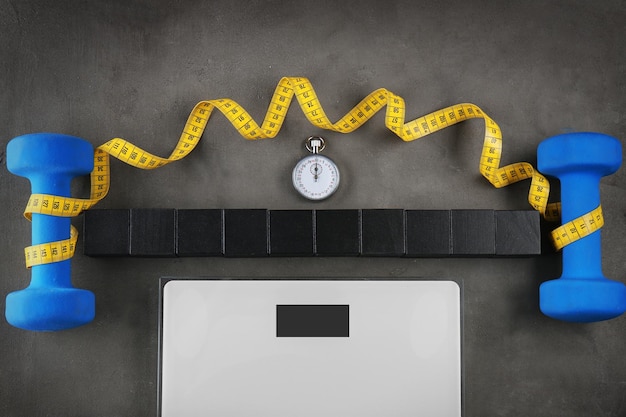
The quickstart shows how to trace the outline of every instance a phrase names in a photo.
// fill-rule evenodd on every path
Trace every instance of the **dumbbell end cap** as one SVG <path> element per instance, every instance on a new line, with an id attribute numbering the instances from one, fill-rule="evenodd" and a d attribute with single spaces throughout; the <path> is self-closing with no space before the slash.
<path id="1" fill-rule="evenodd" d="M 590 132 L 581 132 L 579 133 L 567 133 L 551 137 L 540 143 L 537 152 L 537 167 L 539 171 L 545 174 L 558 176 L 562 174 L 580 170 L 589 171 L 594 171 L 601 176 L 612 174 L 618 170 L 622 162 L 621 142 L 617 139 L 606 134 Z"/>
<path id="2" fill-rule="evenodd" d="M 626 284 L 604 278 L 594 279 L 580 279 L 564 278 L 544 282 L 540 287 L 540 309 L 547 316 L 564 321 L 586 323 L 607 320 L 617 317 L 626 312 Z"/>
<path id="3" fill-rule="evenodd" d="M 26 178 L 35 173 L 42 173 L 49 176 L 57 174 L 75 176 L 87 174 L 93 170 L 94 149 L 92 145 L 84 139 L 68 135 L 53 133 L 33 133 L 16 137 L 8 143 L 6 157 L 8 171 Z"/>
<path id="4" fill-rule="evenodd" d="M 95 297 L 93 293 L 86 290 L 74 288 L 28 288 L 7 294 L 5 316 L 8 323 L 17 328 L 34 331 L 57 331 L 77 327 L 91 322 L 95 316 Z"/>

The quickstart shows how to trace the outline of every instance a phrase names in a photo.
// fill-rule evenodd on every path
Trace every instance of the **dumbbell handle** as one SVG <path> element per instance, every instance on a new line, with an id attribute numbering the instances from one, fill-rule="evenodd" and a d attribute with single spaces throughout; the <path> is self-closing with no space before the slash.
<path id="1" fill-rule="evenodd" d="M 71 222 L 70 217 L 61 217 L 44 214 L 32 213 L 32 245 L 64 240 L 69 238 Z M 65 288 L 72 287 L 71 280 L 71 261 L 69 260 L 33 266 L 31 270 L 31 282 L 29 287 L 36 288 L 50 287 Z M 62 173 L 52 173 L 48 175 L 34 175 L 29 178 L 31 182 L 31 189 L 33 194 L 52 194 L 62 197 L 69 197 L 71 193 L 71 184 L 72 176 Z"/>
<path id="2" fill-rule="evenodd" d="M 562 223 L 567 223 L 597 208 L 600 204 L 600 175 L 594 172 L 572 172 L 559 174 L 561 186 L 561 197 L 562 205 L 561 209 Z M 584 279 L 603 278 L 601 256 L 588 256 L 592 253 L 601 254 L 601 232 L 598 230 L 583 238 L 571 243 L 562 249 L 563 263 L 562 278 Z"/>

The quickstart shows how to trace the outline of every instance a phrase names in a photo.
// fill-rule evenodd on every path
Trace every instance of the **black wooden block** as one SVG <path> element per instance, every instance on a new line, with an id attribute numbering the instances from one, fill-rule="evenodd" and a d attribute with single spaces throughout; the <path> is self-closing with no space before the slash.
<path id="1" fill-rule="evenodd" d="M 270 238 L 270 250 L 269 252 L 271 256 L 310 256 L 314 255 L 313 223 L 313 212 L 310 210 L 271 210 L 269 216 L 270 226 L 269 230 Z"/>
<path id="2" fill-rule="evenodd" d="M 128 256 L 130 249 L 130 209 L 97 209 L 85 211 L 83 229 L 84 254 L 88 256 Z"/>
<path id="3" fill-rule="evenodd" d="M 406 255 L 413 257 L 445 257 L 450 256 L 452 252 L 451 239 L 451 210 L 406 210 L 405 214 L 406 218 Z"/>
<path id="4" fill-rule="evenodd" d="M 130 256 L 161 257 L 168 257 L 176 255 L 176 210 L 172 209 L 131 209 L 130 214 Z"/>
<path id="5" fill-rule="evenodd" d="M 355 256 L 360 254 L 360 210 L 315 210 L 315 230 L 316 254 L 326 256 Z"/>
<path id="6" fill-rule="evenodd" d="M 541 255 L 541 241 L 540 212 L 533 210 L 515 210 L 513 211 L 495 211 L 496 231 L 496 255 L 503 256 L 516 256 Z"/>
<path id="7" fill-rule="evenodd" d="M 179 209 L 177 212 L 177 256 L 222 256 L 222 210 L 218 209 Z"/>
<path id="8" fill-rule="evenodd" d="M 451 210 L 452 256 L 491 256 L 495 255 L 495 215 L 493 210 Z"/>
<path id="9" fill-rule="evenodd" d="M 361 254 L 365 256 L 403 256 L 405 252 L 405 240 L 404 235 L 405 231 L 404 214 L 404 210 L 400 209 L 363 209 L 361 220 Z"/>
<path id="10" fill-rule="evenodd" d="M 224 209 L 224 255 L 231 257 L 259 257 L 268 255 L 268 241 L 267 210 L 263 209 Z"/>

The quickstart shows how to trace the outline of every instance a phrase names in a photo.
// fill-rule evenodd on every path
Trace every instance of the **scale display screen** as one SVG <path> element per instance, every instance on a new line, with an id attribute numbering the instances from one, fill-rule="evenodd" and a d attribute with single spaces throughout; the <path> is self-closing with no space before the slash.
<path id="1" fill-rule="evenodd" d="M 276 305 L 276 333 L 277 337 L 349 337 L 349 305 Z"/>
<path id="2" fill-rule="evenodd" d="M 330 416 L 342 417 L 395 416 L 461 417 L 462 413 L 461 350 L 461 298 L 458 283 L 451 281 L 400 280 L 354 280 L 164 279 L 161 296 L 160 390 L 159 415 L 163 417 L 245 417 L 250 416 L 297 417 Z"/>

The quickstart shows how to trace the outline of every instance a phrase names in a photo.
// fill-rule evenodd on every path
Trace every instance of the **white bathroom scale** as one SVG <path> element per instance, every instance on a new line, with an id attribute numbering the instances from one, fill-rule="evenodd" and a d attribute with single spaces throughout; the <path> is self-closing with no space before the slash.
<path id="1" fill-rule="evenodd" d="M 461 297 L 459 285 L 453 281 L 366 279 L 337 280 L 263 279 L 192 279 L 162 278 L 161 292 L 159 416 L 167 417 L 462 417 L 461 326 Z"/>

